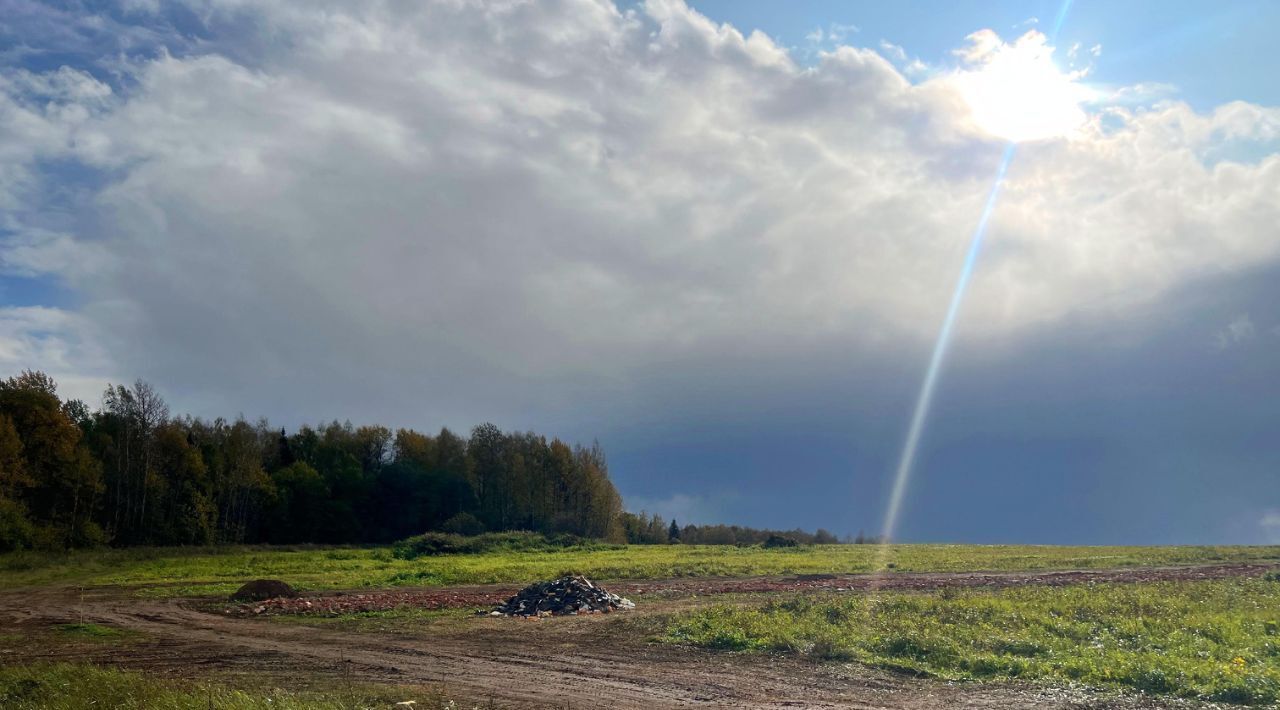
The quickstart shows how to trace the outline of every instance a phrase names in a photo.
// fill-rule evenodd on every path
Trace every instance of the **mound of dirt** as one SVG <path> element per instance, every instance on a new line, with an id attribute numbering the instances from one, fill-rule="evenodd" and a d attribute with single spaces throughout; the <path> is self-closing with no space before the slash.
<path id="1" fill-rule="evenodd" d="M 594 584 L 583 576 L 567 576 L 555 580 L 539 582 L 527 587 L 489 613 L 493 616 L 518 616 L 531 617 L 601 613 L 633 609 L 635 604 Z"/>
<path id="2" fill-rule="evenodd" d="M 233 601 L 261 601 L 278 598 L 295 598 L 299 594 L 288 584 L 279 580 L 260 579 L 246 583 L 229 598 Z"/>

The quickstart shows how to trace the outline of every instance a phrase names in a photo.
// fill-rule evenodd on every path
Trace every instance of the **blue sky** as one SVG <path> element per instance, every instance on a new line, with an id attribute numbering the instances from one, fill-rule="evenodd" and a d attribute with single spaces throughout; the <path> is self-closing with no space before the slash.
<path id="1" fill-rule="evenodd" d="M 1093 79 L 1111 84 L 1166 83 L 1177 87 L 1178 97 L 1203 110 L 1235 99 L 1272 106 L 1280 102 L 1280 85 L 1268 79 L 1274 68 L 1274 36 L 1270 30 L 1280 21 L 1280 6 L 1264 0 L 1212 3 L 1179 0 L 1171 2 L 1104 2 L 1077 0 L 1069 5 L 1059 36 L 1059 47 L 1102 45 L 1105 60 L 1099 61 Z M 783 4 L 757 1 L 707 0 L 690 3 L 710 18 L 744 28 L 759 28 L 788 47 L 807 48 L 814 30 L 843 29 L 846 41 L 873 47 L 884 39 L 931 63 L 943 62 L 957 45 L 957 35 L 984 28 L 1012 34 L 1036 27 L 1047 33 L 1063 4 L 1057 1 L 1027 2 L 929 2 L 919 0 L 893 3 L 809 2 Z"/>
<path id="2" fill-rule="evenodd" d="M 1275 2 L 1072 3 L 1055 42 L 1047 39 L 1058 3 L 781 3 L 570 0 L 479 9 L 438 3 L 385 7 L 343 2 L 0 3 L 0 368 L 43 368 L 92 406 L 106 383 L 147 378 L 181 411 L 203 416 L 265 415 L 287 427 L 334 418 L 431 430 L 485 422 L 603 444 L 627 506 L 693 521 L 877 532 L 923 372 L 1007 139 L 1020 140 L 962 305 L 901 513 L 900 538 L 986 542 L 1173 543 L 1280 541 L 1280 236 L 1280 58 L 1267 31 L 1280 21 Z"/>

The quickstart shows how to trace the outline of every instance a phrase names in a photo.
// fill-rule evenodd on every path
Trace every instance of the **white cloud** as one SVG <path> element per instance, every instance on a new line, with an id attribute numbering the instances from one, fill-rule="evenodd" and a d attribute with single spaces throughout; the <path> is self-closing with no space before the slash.
<path id="1" fill-rule="evenodd" d="M 127 13 L 150 14 L 157 14 L 160 10 L 160 0 L 121 0 L 120 4 L 123 10 Z"/>
<path id="2" fill-rule="evenodd" d="M 1259 521 L 1259 525 L 1268 544 L 1280 544 L 1280 510 L 1269 510 L 1264 513 Z"/>
<path id="3" fill-rule="evenodd" d="M 1170 99 L 1177 95 L 1179 89 L 1176 85 L 1165 82 L 1145 82 L 1127 86 L 1116 87 L 1106 92 L 1100 103 L 1115 106 L 1150 106 L 1159 101 Z"/>
<path id="4" fill-rule="evenodd" d="M 96 344 L 97 340 L 93 325 L 81 316 L 61 309 L 44 307 L 0 307 L 0 370 L 6 377 L 28 369 L 44 371 L 54 377 L 59 386 L 59 394 L 65 398 L 79 398 L 95 406 L 111 375 L 105 356 Z"/>
<path id="5" fill-rule="evenodd" d="M 918 58 L 909 56 L 904 48 L 882 39 L 879 44 L 881 54 L 892 61 L 900 70 L 903 76 L 914 81 L 922 79 L 929 71 L 930 67 Z"/>
<path id="6" fill-rule="evenodd" d="M 638 513 L 642 511 L 650 515 L 657 514 L 668 521 L 674 519 L 682 526 L 692 523 L 697 525 L 725 523 L 725 513 L 721 501 L 714 501 L 703 496 L 675 493 L 669 496 L 661 498 L 649 498 L 631 495 L 627 497 L 628 510 Z"/>
<path id="7" fill-rule="evenodd" d="M 880 47 L 883 53 L 889 58 L 898 62 L 905 62 L 907 58 L 905 49 L 886 40 L 880 40 Z"/>
<path id="8" fill-rule="evenodd" d="M 1011 141 L 1026 141 L 1069 136 L 1081 129 L 1088 119 L 1081 105 L 1093 97 L 1093 91 L 1079 83 L 1088 69 L 1065 72 L 1057 67 L 1052 57 L 1054 51 L 1043 34 L 1035 30 L 1029 31 L 1012 43 L 1006 43 L 989 29 L 970 34 L 968 47 L 957 52 L 966 66 L 949 79 L 968 103 L 974 122 L 986 132 Z"/>
<path id="9" fill-rule="evenodd" d="M 828 37 L 837 42 L 842 42 L 852 35 L 861 31 L 860 27 L 854 24 L 830 23 L 828 31 Z"/>
<path id="10" fill-rule="evenodd" d="M 804 54 L 811 57 L 824 50 L 828 50 L 842 44 L 852 35 L 861 31 L 857 25 L 851 24 L 831 23 L 826 27 L 816 27 L 805 36 L 807 47 Z"/>
<path id="11" fill-rule="evenodd" d="M 874 50 L 840 46 L 803 67 L 766 36 L 712 23 L 679 2 L 652 0 L 638 13 L 587 0 L 487 6 L 451 2 L 399 5 L 292 2 L 201 7 L 212 34 L 203 54 L 131 62 L 123 96 L 100 89 L 85 74 L 6 74 L 0 90 L 0 199 L 24 206 L 21 228 L 40 218 L 44 160 L 77 160 L 109 177 L 63 226 L 0 247 L 4 264 L 74 280 L 101 347 L 118 369 L 209 395 L 213 405 L 263 411 L 262 400 L 334 407 L 376 396 L 381 411 L 419 411 L 423 405 L 479 420 L 498 407 L 554 407 L 583 389 L 625 385 L 652 364 L 741 352 L 776 354 L 822 348 L 850 357 L 917 347 L 934 335 L 1003 146 L 976 127 L 956 72 L 914 84 Z M 1240 103 L 1199 114 L 1184 104 L 1165 103 L 1147 110 L 1115 109 L 1107 129 L 1091 114 L 1072 135 L 1021 147 L 1009 176 L 966 307 L 963 332 L 976 340 L 1005 341 L 1068 317 L 1119 319 L 1189 280 L 1273 262 L 1280 250 L 1280 158 L 1207 167 L 1201 151 L 1223 135 L 1274 132 L 1278 111 Z M 1012 46 L 988 31 L 974 36 L 963 57 L 974 66 L 990 64 Z M 262 35 L 218 37 L 220 16 L 249 16 Z"/>
<path id="12" fill-rule="evenodd" d="M 30 210 L 29 197 L 42 195 L 42 186 L 36 165 L 39 161 L 71 157 L 76 154 L 75 134 L 105 109 L 111 97 L 111 89 L 85 73 L 64 67 L 47 73 L 34 73 L 22 70 L 0 72 L 0 228 L 13 228 L 14 216 Z"/>
<path id="13" fill-rule="evenodd" d="M 13 275 L 27 277 L 53 275 L 73 282 L 105 267 L 110 263 L 113 256 L 92 243 L 79 242 L 69 234 L 34 228 L 15 232 L 8 237 L 0 240 L 0 275 Z"/>
<path id="14" fill-rule="evenodd" d="M 1224 350 L 1255 338 L 1256 330 L 1254 323 L 1248 314 L 1236 315 L 1222 330 L 1215 334 L 1214 343 L 1219 350 Z"/>

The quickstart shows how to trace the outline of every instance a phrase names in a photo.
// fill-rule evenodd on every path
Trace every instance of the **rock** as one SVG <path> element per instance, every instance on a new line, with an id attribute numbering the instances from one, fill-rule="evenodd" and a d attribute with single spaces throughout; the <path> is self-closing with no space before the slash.
<path id="1" fill-rule="evenodd" d="M 608 613 L 613 611 L 634 609 L 634 603 L 595 585 L 584 577 L 575 575 L 532 584 L 510 598 L 488 614 L 494 616 L 519 616 L 529 618 L 556 615 L 573 615 L 599 613 Z"/>
<path id="2" fill-rule="evenodd" d="M 246 583 L 230 597 L 232 601 L 264 601 L 277 598 L 294 598 L 298 596 L 297 592 L 289 585 L 283 581 L 261 579 Z"/>

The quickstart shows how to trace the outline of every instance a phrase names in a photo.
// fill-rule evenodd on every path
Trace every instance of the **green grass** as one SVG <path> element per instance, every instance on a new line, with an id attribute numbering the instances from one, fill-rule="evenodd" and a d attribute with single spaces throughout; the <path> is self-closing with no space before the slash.
<path id="1" fill-rule="evenodd" d="M 104 640 L 111 639 L 117 639 L 125 636 L 126 632 L 112 627 L 91 623 L 69 623 L 58 625 L 54 627 L 59 633 L 69 637 L 87 638 Z"/>
<path id="2" fill-rule="evenodd" d="M 302 589 L 318 589 L 486 583 L 522 584 L 574 571 L 602 580 L 708 576 L 774 575 L 804 573 L 857 573 L 875 570 L 880 552 L 875 546 L 843 545 L 774 549 L 681 545 L 586 550 L 576 549 L 536 553 L 502 552 L 432 557 L 408 560 L 394 558 L 389 548 L 242 547 L 85 550 L 58 554 L 16 553 L 0 556 L 0 588 L 58 584 L 142 586 L 154 594 L 173 595 L 227 594 L 249 578 L 280 578 Z M 888 557 L 899 571 L 1029 570 L 1118 567 L 1280 559 L 1280 547 L 1083 547 L 932 545 L 894 545 Z"/>
<path id="3" fill-rule="evenodd" d="M 1159 694 L 1246 704 L 1280 703 L 1280 582 L 1256 578 L 1219 581 L 1031 587 L 994 591 L 883 594 L 879 596 L 800 596 L 753 606 L 722 605 L 677 616 L 668 626 L 665 640 L 727 650 L 797 653 L 824 659 L 850 661 L 955 680 L 1022 679 L 1079 683 Z"/>
<path id="4" fill-rule="evenodd" d="M 460 554 L 548 552 L 570 549 L 585 551 L 613 549 L 623 549 L 623 545 L 611 544 L 567 534 L 553 535 L 524 531 L 494 532 L 470 536 L 449 533 L 431 532 L 401 540 L 392 546 L 392 555 L 398 559 L 411 560 L 423 557 Z"/>
<path id="5" fill-rule="evenodd" d="M 238 689 L 215 683 L 174 683 L 149 678 L 137 673 L 96 667 L 84 663 L 9 667 L 0 667 L 0 706 L 9 710 L 77 710 L 93 708 L 118 708 L 124 710 L 202 710 L 213 707 L 223 710 L 352 710 L 356 708 L 385 707 L 402 700 L 415 700 L 419 709 L 460 707 L 432 693 L 419 690 L 382 687 L 358 686 L 325 692 L 293 692 L 276 688 Z"/>

